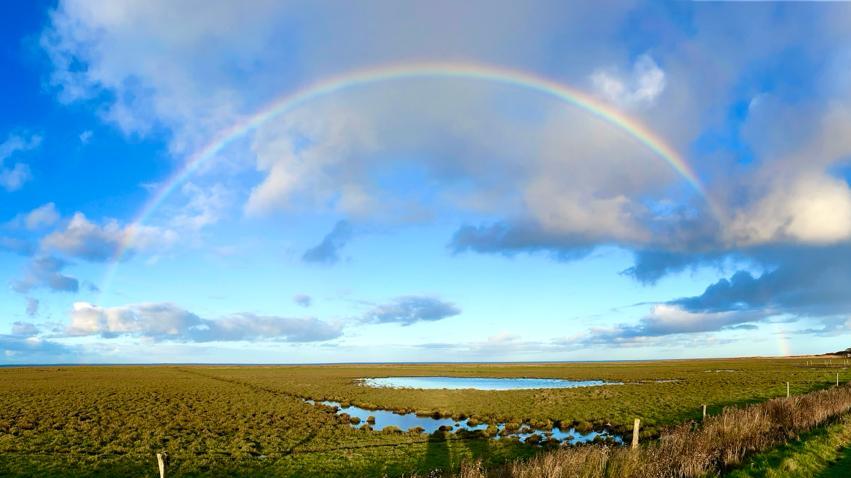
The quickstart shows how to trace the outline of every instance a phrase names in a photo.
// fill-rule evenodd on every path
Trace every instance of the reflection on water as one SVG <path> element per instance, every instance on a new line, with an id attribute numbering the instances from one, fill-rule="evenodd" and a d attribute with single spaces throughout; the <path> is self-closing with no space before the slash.
<path id="1" fill-rule="evenodd" d="M 362 379 L 361 383 L 367 386 L 376 387 L 427 389 L 463 389 L 496 390 L 549 389 L 556 388 L 573 388 L 621 384 L 617 382 L 607 382 L 599 380 L 574 380 L 543 378 L 500 378 L 480 377 L 411 376 L 407 377 L 383 377 Z"/>
<path id="2" fill-rule="evenodd" d="M 353 420 L 352 427 L 360 427 L 367 423 L 373 430 L 380 431 L 392 426 L 404 432 L 419 427 L 426 433 L 433 433 L 439 430 L 451 431 L 466 430 L 471 431 L 488 429 L 488 425 L 484 423 L 476 423 L 471 425 L 469 419 L 457 420 L 450 418 L 437 418 L 425 416 L 418 416 L 413 413 L 399 414 L 385 410 L 369 410 L 354 406 L 342 407 L 339 402 L 327 401 L 322 401 L 318 404 L 338 408 L 337 415 L 346 414 L 351 417 L 355 417 L 359 420 Z M 581 433 L 572 428 L 564 430 L 555 427 L 546 430 L 534 429 L 525 424 L 515 431 L 506 432 L 504 422 L 494 426 L 499 431 L 493 438 L 498 439 L 508 436 L 513 436 L 524 442 L 531 436 L 535 435 L 543 441 L 550 438 L 563 443 L 572 444 L 591 442 L 597 437 L 612 440 L 618 443 L 622 443 L 622 438 L 604 431 L 600 432 L 591 431 L 587 433 Z M 311 404 L 318 403 L 312 400 L 305 400 Z"/>

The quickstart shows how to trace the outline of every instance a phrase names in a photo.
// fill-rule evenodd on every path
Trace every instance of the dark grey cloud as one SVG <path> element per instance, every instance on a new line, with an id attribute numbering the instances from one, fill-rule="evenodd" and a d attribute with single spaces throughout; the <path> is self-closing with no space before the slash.
<path id="1" fill-rule="evenodd" d="M 602 345 L 654 345 L 656 338 L 677 335 L 713 332 L 724 330 L 755 330 L 760 322 L 771 321 L 795 322 L 807 319 L 821 326 L 794 331 L 800 334 L 832 335 L 847 334 L 851 329 L 851 323 L 847 318 L 851 310 L 851 245 L 840 244 L 831 246 L 806 246 L 792 245 L 756 248 L 737 252 L 737 255 L 765 268 L 762 272 L 740 270 L 711 284 L 699 295 L 679 298 L 654 306 L 651 312 L 634 324 L 623 324 L 608 328 L 595 328 L 573 339 L 573 343 L 585 346 Z M 665 262 L 670 258 L 661 256 L 661 262 Z"/>
<path id="2" fill-rule="evenodd" d="M 736 328 L 741 331 L 754 326 L 746 322 L 763 320 L 770 317 L 825 318 L 851 313 L 851 244 L 767 244 L 736 248 L 725 248 L 715 241 L 714 226 L 690 228 L 689 232 L 670 227 L 667 242 L 656 248 L 635 248 L 635 264 L 621 273 L 650 286 L 665 275 L 705 266 L 718 267 L 728 263 L 749 265 L 749 269 L 740 270 L 708 286 L 703 293 L 696 296 L 676 298 L 664 304 L 694 316 L 682 323 L 667 322 L 652 314 L 631 325 L 623 325 L 611 330 L 597 330 L 589 335 L 590 339 L 608 343 L 682 333 L 705 332 Z M 486 226 L 466 226 L 458 230 L 449 247 L 456 251 L 470 250 L 508 255 L 524 252 L 544 251 L 563 261 L 579 257 L 596 246 L 583 246 L 583 241 L 546 234 L 531 226 L 517 227 L 504 222 Z M 837 321 L 845 331 L 850 330 L 843 321 Z M 836 331 L 832 325 L 824 330 Z"/>
<path id="3" fill-rule="evenodd" d="M 716 312 L 758 310 L 768 310 L 774 313 L 811 317 L 851 313 L 851 257 L 851 245 L 842 244 L 837 246 L 817 247 L 778 247 L 752 251 L 750 255 L 757 263 L 765 265 L 767 270 L 761 273 L 755 273 L 745 270 L 741 270 L 708 286 L 703 293 L 697 296 L 676 299 L 670 303 L 692 312 Z"/>
<path id="4" fill-rule="evenodd" d="M 138 304 L 116 307 L 103 307 L 81 302 L 75 304 L 71 314 L 71 322 L 66 331 L 67 335 L 76 336 L 99 335 L 106 338 L 121 336 L 144 337 L 159 341 L 167 340 L 186 342 L 239 341 L 265 340 L 289 342 L 311 342 L 331 340 L 342 335 L 341 327 L 313 318 L 290 318 L 271 316 L 264 316 L 248 313 L 233 314 L 216 319 L 206 319 L 170 303 L 154 303 Z"/>
<path id="5" fill-rule="evenodd" d="M 13 282 L 12 288 L 19 293 L 27 293 L 33 289 L 43 287 L 54 291 L 71 292 L 77 292 L 79 289 L 79 281 L 75 278 L 63 274 L 62 271 L 69 263 L 59 258 L 52 256 L 41 256 L 33 259 L 30 263 L 23 277 Z"/>
<path id="6" fill-rule="evenodd" d="M 737 311 L 706 313 L 694 313 L 670 304 L 660 304 L 653 307 L 650 313 L 635 324 L 622 324 L 610 327 L 601 327 L 591 328 L 588 332 L 566 339 L 558 341 L 561 345 L 585 347 L 602 346 L 653 346 L 667 343 L 674 335 L 685 341 L 695 340 L 691 336 L 726 330 L 752 330 L 758 327 L 754 324 L 767 318 L 763 311 Z"/>
<path id="7" fill-rule="evenodd" d="M 475 226 L 471 225 L 464 225 L 456 231 L 450 241 L 449 247 L 455 254 L 467 251 L 510 256 L 520 253 L 532 253 L 541 252 L 546 253 L 558 260 L 576 260 L 588 255 L 597 246 L 593 241 L 575 236 L 554 234 L 546 231 L 542 228 L 531 223 L 520 224 L 501 221 L 495 223 Z"/>
<path id="8" fill-rule="evenodd" d="M 293 301 L 298 305 L 302 307 L 310 307 L 312 304 L 312 297 L 309 295 L 300 293 L 293 296 Z"/>
<path id="9" fill-rule="evenodd" d="M 685 270 L 693 270 L 700 266 L 709 265 L 716 265 L 729 258 L 738 254 L 733 252 L 720 250 L 711 252 L 690 251 L 652 250 L 637 250 L 634 254 L 634 265 L 621 272 L 643 284 L 652 285 L 662 278 L 670 274 L 681 272 Z"/>
<path id="10" fill-rule="evenodd" d="M 733 253 L 719 242 L 719 222 L 705 213 L 706 204 L 693 207 L 680 206 L 664 213 L 653 214 L 645 213 L 640 218 L 647 230 L 630 240 L 600 231 L 582 233 L 574 231 L 557 231 L 532 221 L 499 221 L 487 224 L 461 226 L 454 234 L 449 243 L 450 250 L 456 253 L 468 251 L 509 256 L 521 253 L 544 253 L 556 260 L 567 261 L 581 259 L 601 246 L 615 246 L 634 251 L 636 264 L 622 272 L 645 284 L 652 284 L 665 275 L 699 265 L 716 263 Z"/>
<path id="11" fill-rule="evenodd" d="M 340 258 L 340 250 L 346 245 L 353 235 L 353 231 L 350 223 L 344 220 L 339 220 L 334 227 L 323 239 L 319 244 L 309 249 L 303 254 L 302 258 L 305 262 L 332 264 L 339 262 Z"/>
<path id="12" fill-rule="evenodd" d="M 759 328 L 760 327 L 754 324 L 739 324 L 741 325 L 736 325 L 725 327 L 726 330 L 758 330 Z"/>
<path id="13" fill-rule="evenodd" d="M 460 314 L 461 310 L 453 304 L 433 297 L 425 296 L 404 296 L 395 299 L 389 303 L 377 305 L 363 315 L 362 321 L 372 323 L 397 323 L 404 326 L 423 321 L 436 321 Z"/>

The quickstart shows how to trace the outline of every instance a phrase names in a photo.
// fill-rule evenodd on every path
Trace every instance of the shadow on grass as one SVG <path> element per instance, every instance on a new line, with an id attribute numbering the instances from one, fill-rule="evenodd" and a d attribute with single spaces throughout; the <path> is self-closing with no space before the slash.
<path id="1" fill-rule="evenodd" d="M 511 461 L 530 457 L 541 450 L 537 448 L 517 442 L 502 442 L 487 438 L 477 439 L 473 438 L 459 439 L 447 439 L 449 440 L 432 439 L 427 444 L 426 450 L 417 467 L 422 476 L 434 476 L 428 473 L 432 473 L 437 476 L 445 476 L 449 473 L 457 472 L 462 463 L 473 463 L 480 462 L 485 468 L 494 468 Z"/>
<path id="2" fill-rule="evenodd" d="M 432 439 L 427 442 L 426 451 L 422 461 L 421 470 L 448 470 L 450 463 L 450 445 L 448 441 Z"/>
<path id="3" fill-rule="evenodd" d="M 815 477 L 818 478 L 844 478 L 851 477 L 851 447 L 844 449 L 841 453 L 839 459 L 835 462 L 826 470 Z"/>

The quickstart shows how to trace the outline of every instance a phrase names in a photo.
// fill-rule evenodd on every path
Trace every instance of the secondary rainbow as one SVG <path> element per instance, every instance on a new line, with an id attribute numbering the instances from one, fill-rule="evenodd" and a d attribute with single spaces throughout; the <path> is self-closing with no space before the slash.
<path id="1" fill-rule="evenodd" d="M 188 179 L 207 161 L 214 157 L 235 140 L 240 138 L 272 119 L 295 109 L 313 100 L 345 90 L 387 81 L 422 78 L 479 80 L 512 86 L 541 93 L 581 109 L 622 130 L 664 160 L 700 194 L 705 197 L 713 209 L 697 176 L 687 163 L 668 145 L 640 123 L 610 106 L 576 89 L 546 78 L 521 71 L 488 65 L 462 63 L 427 62 L 421 63 L 382 66 L 361 70 L 357 70 L 323 80 L 277 98 L 251 116 L 244 118 L 216 135 L 211 142 L 194 153 L 177 172 L 168 178 L 151 198 L 140 210 L 132 224 L 136 226 L 143 224 L 173 191 Z M 115 253 L 104 281 L 105 287 L 110 282 L 116 267 L 133 244 L 132 226 L 130 232 Z"/>

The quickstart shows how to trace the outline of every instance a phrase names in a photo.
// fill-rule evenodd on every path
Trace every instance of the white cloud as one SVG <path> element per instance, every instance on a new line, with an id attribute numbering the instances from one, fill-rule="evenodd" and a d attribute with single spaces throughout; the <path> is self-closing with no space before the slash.
<path id="1" fill-rule="evenodd" d="M 327 341 L 338 337 L 342 334 L 340 327 L 312 318 L 290 318 L 256 315 L 247 313 L 235 314 L 212 320 L 202 318 L 184 309 L 168 303 L 146 303 L 115 307 L 102 307 L 83 302 L 76 302 L 71 312 L 71 321 L 66 331 L 68 335 L 76 336 L 100 335 L 105 337 L 128 336 L 143 337 L 152 339 L 191 342 L 269 340 L 274 341 L 299 342 Z"/>
<path id="2" fill-rule="evenodd" d="M 716 331 L 726 327 L 752 321 L 761 315 L 745 314 L 734 312 L 712 313 L 698 313 L 690 312 L 674 305 L 660 304 L 652 307 L 650 314 L 641 321 L 641 326 L 633 331 L 638 334 L 651 336 L 684 333 L 690 333 L 712 331 Z"/>
<path id="3" fill-rule="evenodd" d="M 41 230 L 55 224 L 61 218 L 56 208 L 55 203 L 49 202 L 35 208 L 27 212 L 22 212 L 18 214 L 13 218 L 5 223 L 0 224 L 0 228 L 6 228 L 16 230 L 25 229 L 31 231 Z"/>
<path id="4" fill-rule="evenodd" d="M 41 143 L 41 137 L 37 135 L 22 136 L 13 134 L 8 137 L 3 143 L 0 143 L 0 186 L 8 192 L 16 191 L 22 188 L 24 184 L 32 178 L 31 169 L 26 163 L 18 162 L 10 166 L 5 166 L 5 162 L 10 158 L 17 153 L 32 150 L 38 147 Z"/>
<path id="5" fill-rule="evenodd" d="M 12 287 L 15 291 L 24 294 L 35 288 L 44 287 L 54 291 L 75 292 L 79 291 L 79 281 L 75 278 L 66 275 L 62 272 L 67 265 L 67 262 L 59 258 L 51 256 L 39 256 L 33 258 L 29 264 L 23 277 L 13 282 Z"/>
<path id="6" fill-rule="evenodd" d="M 34 244 L 29 240 L 11 237 L 6 237 L 0 236 L 0 251 L 7 251 L 26 256 L 32 255 L 34 253 L 36 248 Z"/>
<path id="7" fill-rule="evenodd" d="M 58 221 L 60 217 L 53 202 L 52 201 L 30 211 L 24 218 L 25 227 L 30 230 L 37 230 L 54 224 Z"/>
<path id="8" fill-rule="evenodd" d="M 29 317 L 33 317 L 37 315 L 39 310 L 40 302 L 39 300 L 31 297 L 26 297 L 27 305 L 25 311 Z"/>
<path id="9" fill-rule="evenodd" d="M 13 167 L 0 170 L 0 186 L 8 192 L 12 192 L 21 189 L 23 185 L 31 179 L 33 178 L 29 166 L 23 163 L 16 163 Z"/>
<path id="10" fill-rule="evenodd" d="M 41 242 L 43 248 L 49 250 L 55 250 L 71 256 L 93 261 L 105 261 L 114 257 L 119 250 L 136 251 L 148 251 L 167 248 L 176 242 L 178 238 L 174 231 L 151 226 L 137 225 L 121 226 L 116 220 L 109 220 L 102 225 L 98 225 L 88 220 L 83 213 L 76 212 L 64 229 L 56 231 L 44 237 Z"/>
<path id="11" fill-rule="evenodd" d="M 776 242 L 792 242 L 816 244 L 828 244 L 851 239 L 851 190 L 844 180 L 821 175 L 807 175 L 794 178 L 790 183 L 778 182 L 771 185 L 772 189 L 756 202 L 738 211 L 728 226 L 730 240 L 739 245 L 749 245 Z"/>
<path id="12" fill-rule="evenodd" d="M 335 5 L 336 16 L 312 15 L 321 5 L 299 5 L 298 9 L 276 2 L 256 2 L 249 7 L 214 1 L 200 10 L 192 5 L 167 2 L 120 2 L 98 9 L 83 1 L 61 1 L 41 41 L 54 62 L 53 82 L 68 102 L 105 90 L 112 93 L 109 116 L 129 131 L 143 132 L 152 124 L 162 124 L 174 132 L 174 151 L 188 151 L 282 92 L 291 91 L 300 83 L 349 69 L 400 60 L 457 58 L 534 69 L 528 62 L 544 53 L 546 36 L 582 41 L 585 46 L 572 50 L 570 62 L 577 69 L 565 73 L 567 81 L 584 77 L 607 49 L 598 39 L 611 33 L 613 23 L 629 10 L 624 6 L 540 5 L 482 2 L 443 5 L 455 12 L 448 23 L 439 3 L 418 11 L 417 16 L 401 15 L 399 4 L 376 2 L 355 6 Z M 356 92 L 366 98 L 324 109 L 312 102 L 311 111 L 263 128 L 253 146 L 262 181 L 253 188 L 245 211 L 263 213 L 308 203 L 328 205 L 352 216 L 421 220 L 434 214 L 417 196 L 400 198 L 383 189 L 369 171 L 407 167 L 392 158 L 419 154 L 428 180 L 459 186 L 452 201 L 500 209 L 510 198 L 516 200 L 525 193 L 502 186 L 499 171 L 512 180 L 511 171 L 546 177 L 554 173 L 549 165 L 529 161 L 538 147 L 537 125 L 515 125 L 493 104 L 495 99 L 524 94 L 541 104 L 539 95 L 482 83 L 460 82 L 417 82 Z M 557 171 L 564 191 L 583 183 L 584 190 L 568 199 L 601 203 L 590 216 L 613 224 L 631 213 L 632 204 L 623 204 L 607 183 L 618 166 L 611 164 L 647 154 L 611 127 L 576 113 L 553 120 L 548 133 L 566 139 L 550 153 L 577 167 Z M 643 59 L 634 66 L 641 74 L 639 95 L 652 94 L 652 70 Z M 606 150 L 588 151 L 582 141 L 590 129 L 609 141 Z M 271 56 L 269 46 L 279 44 L 283 37 L 301 48 L 296 62 L 285 49 Z M 663 181 L 672 179 L 662 167 L 650 166 L 634 176 L 637 184 L 658 173 Z M 311 29 L 282 31 L 275 25 L 288 24 L 303 15 L 311 17 Z M 573 178 L 586 169 L 602 175 L 601 184 Z M 570 107 L 549 101 L 547 107 L 533 108 L 544 115 Z M 581 32 L 564 28 L 565 22 L 582 26 Z M 430 28 L 440 28 L 441 36 L 423 34 Z M 659 181 L 654 179 L 642 189 L 652 191 Z M 178 19 L 194 17 L 190 27 Z M 474 186 L 471 191 L 461 191 L 465 182 Z M 250 68 L 252 75 L 245 75 L 239 66 Z M 488 22 L 481 22 L 482 11 L 487 11 Z M 373 153 L 386 156 L 376 163 Z M 548 217 L 546 207 L 536 215 Z M 578 224 L 579 229 L 600 228 Z"/>
<path id="13" fill-rule="evenodd" d="M 811 105 L 804 111 L 774 95 L 759 95 L 759 101 L 751 105 L 751 112 L 744 127 L 744 133 L 761 158 L 761 167 L 733 179 L 737 182 L 735 192 L 745 199 L 732 205 L 724 241 L 734 246 L 763 244 L 775 242 L 821 245 L 834 244 L 851 238 L 851 190 L 841 171 L 851 153 L 851 137 L 846 133 L 851 126 L 851 98 L 836 99 L 818 110 Z M 801 117 L 808 117 L 808 121 L 801 122 Z"/>
<path id="14" fill-rule="evenodd" d="M 412 15 L 399 14 L 407 7 L 383 2 L 337 6 L 337 15 L 313 15 L 319 4 L 293 6 L 277 2 L 255 2 L 249 7 L 228 2 L 210 2 L 202 9 L 190 3 L 126 1 L 96 8 L 81 0 L 60 1 L 41 40 L 54 65 L 52 82 L 66 101 L 109 92 L 108 118 L 132 133 L 162 125 L 173 133 L 172 150 L 187 153 L 279 95 L 348 69 L 410 60 L 447 59 L 488 63 L 531 71 L 547 70 L 552 79 L 575 85 L 590 84 L 601 97 L 635 114 L 634 118 L 686 156 L 699 134 L 718 119 L 718 105 L 728 105 L 738 92 L 740 70 L 801 40 L 797 22 L 785 17 L 779 26 L 791 35 L 769 39 L 760 33 L 779 20 L 767 10 L 754 11 L 746 21 L 715 11 L 694 12 L 695 36 L 687 41 L 652 45 L 652 51 L 624 63 L 630 52 L 616 38 L 632 5 L 576 5 L 473 2 L 451 6 L 455 14 L 447 21 L 439 2 Z M 815 181 L 825 187 L 808 197 L 811 187 L 764 179 L 749 170 L 740 186 L 709 182 L 710 193 L 732 211 L 728 232 L 702 211 L 705 207 L 664 162 L 621 131 L 565 105 L 512 88 L 459 80 L 397 82 L 340 93 L 264 125 L 251 139 L 227 152 L 256 167 L 262 178 L 251 189 L 245 212 L 259 214 L 299 208 L 340 213 L 353 221 L 426 221 L 447 210 L 478 213 L 490 219 L 537 229 L 517 242 L 558 251 L 577 245 L 615 244 L 631 248 L 687 250 L 694 242 L 705 248 L 785 240 L 823 244 L 849 235 L 844 186 L 828 178 Z M 187 211 L 172 215 L 179 228 L 197 228 L 220 220 L 223 200 L 200 179 L 183 191 L 190 198 Z M 827 121 L 812 128 L 822 130 L 818 159 L 803 154 L 792 162 L 810 169 L 809 178 L 823 175 L 847 141 L 847 123 Z M 747 139 L 758 133 L 805 141 L 811 126 L 766 108 L 769 99 L 753 102 L 751 115 L 776 119 L 777 125 L 745 125 Z M 753 167 L 771 177 L 777 150 L 755 148 L 764 160 Z M 550 39 L 571 46 L 554 69 Z M 731 159 L 700 162 L 701 173 L 731 166 Z M 280 29 L 303 16 L 311 16 L 311 29 Z M 722 51 L 726 62 L 705 65 L 700 58 Z M 55 239 L 58 245 L 94 256 L 92 251 Z M 659 211 L 658 204 L 676 204 L 675 214 Z M 690 234 L 697 223 L 711 225 Z M 772 143 L 758 134 L 753 142 Z M 702 237 L 684 242 L 685 234 Z"/>
<path id="15" fill-rule="evenodd" d="M 173 226 L 178 229 L 197 231 L 207 226 L 217 223 L 233 201 L 233 195 L 223 184 L 216 184 L 206 187 L 201 187 L 191 182 L 182 185 L 181 193 L 187 200 L 173 216 L 170 221 Z"/>
<path id="16" fill-rule="evenodd" d="M 260 214 L 278 210 L 328 210 L 349 217 L 354 224 L 362 221 L 413 222 L 430 220 L 446 208 L 530 222 L 552 234 L 615 242 L 647 241 L 651 236 L 644 223 L 654 215 L 645 202 L 664 199 L 668 186 L 678 180 L 673 169 L 618 129 L 568 105 L 529 92 L 494 85 L 443 80 L 393 83 L 340 94 L 329 100 L 322 100 L 263 126 L 253 140 L 259 170 L 266 176 L 253 190 L 246 207 L 249 213 Z M 505 94 L 543 116 L 531 121 L 506 115 L 493 106 Z"/>
<path id="17" fill-rule="evenodd" d="M 17 152 L 23 152 L 35 149 L 40 146 L 42 140 L 41 136 L 33 134 L 29 135 L 24 135 L 12 134 L 2 143 L 0 143 L 0 165 L 5 160 L 9 158 Z"/>
<path id="18" fill-rule="evenodd" d="M 32 323 L 16 321 L 12 326 L 12 335 L 23 336 L 29 337 L 30 336 L 36 336 L 39 332 L 38 328 Z"/>
<path id="19" fill-rule="evenodd" d="M 128 133 L 145 133 L 159 123 L 175 129 L 176 137 L 172 147 L 179 151 L 198 143 L 205 134 L 223 127 L 234 119 L 240 100 L 234 89 L 240 85 L 227 83 L 234 80 L 222 63 L 237 67 L 244 61 L 246 66 L 270 46 L 272 28 L 286 6 L 279 2 L 255 1 L 250 8 L 229 2 L 184 3 L 127 1 L 111 2 L 107 5 L 95 5 L 85 1 L 69 0 L 60 3 L 51 15 L 51 27 L 43 33 L 41 42 L 54 64 L 51 82 L 59 90 L 61 100 L 72 101 L 93 97 L 105 89 L 116 97 L 104 115 Z M 83 63 L 87 68 L 76 68 Z"/>
<path id="20" fill-rule="evenodd" d="M 333 108 L 324 112 L 330 116 L 318 116 L 313 112 L 301 111 L 297 114 L 285 117 L 261 129 L 253 144 L 253 149 L 257 157 L 257 169 L 265 174 L 261 183 L 254 187 L 246 205 L 246 212 L 256 215 L 276 210 L 290 209 L 300 193 L 309 204 L 325 202 L 330 194 L 340 195 L 337 203 L 348 213 L 369 214 L 375 202 L 359 183 L 361 176 L 360 165 L 354 165 L 353 156 L 366 156 L 376 151 L 378 141 L 367 120 L 353 111 L 343 108 Z M 347 163 L 351 166 L 348 173 L 349 181 L 343 178 L 343 169 Z"/>
<path id="21" fill-rule="evenodd" d="M 234 121 L 239 115 L 304 79 L 368 64 L 399 62 L 408 59 L 476 59 L 498 63 L 539 58 L 546 47 L 540 44 L 541 38 L 588 41 L 585 49 L 590 55 L 603 48 L 597 38 L 612 29 L 611 22 L 627 13 L 628 5 L 563 5 L 559 2 L 537 5 L 509 2 L 471 1 L 464 4 L 442 0 L 411 12 L 409 7 L 394 2 L 374 1 L 361 4 L 259 0 L 247 5 L 226 1 L 186 2 L 124 0 L 98 6 L 83 0 L 60 0 L 40 41 L 55 67 L 50 79 L 65 102 L 92 97 L 104 90 L 114 97 L 105 116 L 129 132 L 144 132 L 159 123 L 175 131 L 173 148 L 181 152 Z M 575 32 L 563 26 L 569 23 L 582 23 L 582 30 Z M 311 28 L 292 28 L 307 23 Z"/>
<path id="22" fill-rule="evenodd" d="M 405 326 L 424 321 L 437 321 L 461 314 L 461 309 L 451 303 L 430 296 L 401 296 L 388 303 L 376 305 L 362 316 L 362 321 L 370 323 L 397 323 Z"/>
<path id="23" fill-rule="evenodd" d="M 652 105 L 660 94 L 666 89 L 666 74 L 649 55 L 645 54 L 638 57 L 633 64 L 631 73 L 625 77 L 614 70 L 597 70 L 591 76 L 592 85 L 599 95 L 611 102 L 623 106 L 641 106 Z"/>

